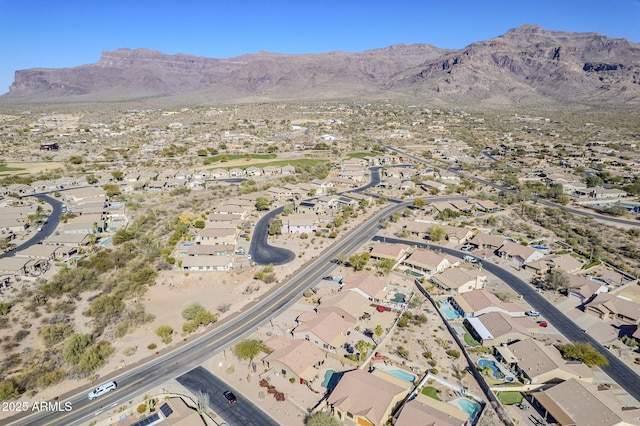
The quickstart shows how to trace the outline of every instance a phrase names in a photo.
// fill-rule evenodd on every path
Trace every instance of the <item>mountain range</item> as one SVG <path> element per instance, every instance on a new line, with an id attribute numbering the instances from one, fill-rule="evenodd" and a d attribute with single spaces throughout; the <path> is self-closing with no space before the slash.
<path id="1" fill-rule="evenodd" d="M 462 49 L 444 49 L 428 44 L 398 45 L 356 53 L 337 51 L 318 54 L 282 54 L 262 52 L 225 59 L 209 58 L 183 54 L 169 55 L 146 49 L 120 49 L 103 53 L 97 63 L 62 69 L 35 68 L 18 71 L 8 93 L 0 97 L 0 101 L 110 101 L 170 97 L 216 102 L 351 100 L 401 100 L 411 102 L 439 102 L 445 104 L 498 106 L 559 104 L 610 105 L 635 107 L 640 105 L 640 44 L 595 33 L 575 33 L 545 30 L 535 25 L 524 25 L 492 39 L 473 43 Z"/>

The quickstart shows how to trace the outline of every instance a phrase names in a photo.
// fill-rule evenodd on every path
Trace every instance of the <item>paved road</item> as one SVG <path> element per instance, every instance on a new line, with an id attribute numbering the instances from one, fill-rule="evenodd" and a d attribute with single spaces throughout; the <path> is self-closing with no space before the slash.
<path id="1" fill-rule="evenodd" d="M 296 253 L 288 249 L 269 245 L 268 238 L 269 222 L 283 212 L 284 206 L 269 212 L 259 219 L 254 228 L 250 244 L 249 252 L 252 257 L 252 261 L 260 265 L 282 265 L 290 262 L 295 259 Z M 377 186 L 380 182 L 380 171 L 381 167 L 370 167 L 371 175 L 370 182 L 363 186 L 348 192 L 362 192 L 372 187 Z"/>
<path id="2" fill-rule="evenodd" d="M 202 367 L 198 367 L 177 378 L 176 380 L 196 396 L 200 391 L 206 393 L 209 397 L 209 407 L 218 415 L 230 426 L 278 426 L 278 423 L 273 420 L 250 401 L 244 398 L 237 391 Z M 237 397 L 237 403 L 230 404 L 223 395 L 223 391 L 231 390 Z"/>
<path id="3" fill-rule="evenodd" d="M 11 418 L 11 425 L 36 425 L 40 426 L 57 425 L 76 425 L 89 421 L 102 412 L 113 410 L 118 405 L 126 403 L 136 396 L 162 384 L 167 381 L 183 375 L 197 367 L 223 349 L 231 346 L 286 310 L 300 299 L 304 291 L 317 283 L 323 276 L 331 274 L 336 265 L 333 261 L 338 255 L 351 253 L 373 237 L 380 228 L 380 222 L 387 220 L 393 211 L 405 208 L 409 203 L 390 205 L 376 214 L 366 223 L 351 231 L 333 246 L 281 286 L 267 294 L 259 301 L 243 309 L 239 315 L 221 322 L 210 332 L 164 355 L 160 356 L 119 375 L 115 373 L 100 379 L 100 383 L 115 379 L 119 385 L 116 391 L 92 401 L 88 400 L 86 394 L 95 384 L 86 386 L 77 394 L 60 395 L 60 403 L 71 402 L 73 410 L 65 413 L 51 412 L 38 412 L 29 416 L 17 415 Z"/>
<path id="4" fill-rule="evenodd" d="M 491 273 L 511 287 L 516 293 L 522 295 L 525 300 L 561 333 L 570 341 L 576 341 L 589 342 L 608 359 L 609 365 L 601 369 L 631 395 L 640 402 L 640 378 L 634 371 L 579 327 L 539 293 L 530 285 L 515 275 L 495 264 L 486 260 L 482 260 L 482 265 L 484 269 Z M 430 246 L 425 243 L 406 240 L 385 238 L 387 242 L 403 243 L 421 247 Z M 437 249 L 460 258 L 469 253 L 445 247 L 437 246 Z M 375 237 L 374 240 L 382 240 L 382 237 Z"/>
<path id="5" fill-rule="evenodd" d="M 250 244 L 249 253 L 252 257 L 252 261 L 262 265 L 282 265 L 290 262 L 295 259 L 296 253 L 288 249 L 269 245 L 268 240 L 269 222 L 283 211 L 284 207 L 280 207 L 267 213 L 259 219 L 254 228 Z"/>
<path id="6" fill-rule="evenodd" d="M 46 219 L 47 223 L 41 226 L 42 230 L 37 232 L 30 238 L 16 247 L 16 249 L 12 252 L 4 253 L 0 254 L 0 258 L 14 256 L 16 251 L 23 250 L 34 245 L 42 243 L 46 238 L 54 233 L 59 224 L 60 217 L 63 203 L 47 195 L 37 195 L 37 198 L 41 199 L 52 207 L 52 211 L 48 218 Z"/>

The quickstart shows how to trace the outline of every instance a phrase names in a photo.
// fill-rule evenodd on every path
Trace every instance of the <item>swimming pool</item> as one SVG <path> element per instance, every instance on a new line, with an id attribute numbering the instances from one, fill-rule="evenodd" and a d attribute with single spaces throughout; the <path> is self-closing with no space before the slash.
<path id="1" fill-rule="evenodd" d="M 327 388 L 330 382 L 333 375 L 334 373 L 335 375 L 335 370 L 330 369 L 325 372 L 324 380 L 321 384 L 322 387 Z"/>
<path id="2" fill-rule="evenodd" d="M 483 358 L 478 361 L 478 364 L 481 368 L 488 367 L 493 371 L 493 376 L 496 378 L 500 379 L 504 378 L 504 374 L 502 373 L 500 369 L 494 361 L 486 359 Z"/>
<path id="3" fill-rule="evenodd" d="M 108 244 L 112 241 L 112 237 L 109 237 L 99 243 L 102 245 L 106 245 Z"/>
<path id="4" fill-rule="evenodd" d="M 549 248 L 545 246 L 536 245 L 532 245 L 531 247 L 539 250 L 549 250 Z"/>
<path id="5" fill-rule="evenodd" d="M 454 319 L 461 318 L 461 315 L 450 305 L 448 301 L 444 300 L 442 300 L 439 305 L 439 309 L 444 313 L 446 317 L 450 319 Z"/>
<path id="6" fill-rule="evenodd" d="M 476 419 L 477 415 L 482 411 L 482 407 L 479 403 L 470 400 L 466 398 L 459 398 L 450 402 L 450 403 L 459 407 L 463 411 L 468 414 L 472 422 Z"/>
<path id="7" fill-rule="evenodd" d="M 382 370 L 394 376 L 410 383 L 414 383 L 416 379 L 416 376 L 406 371 L 398 369 L 393 369 L 391 370 Z"/>
<path id="8" fill-rule="evenodd" d="M 400 303 L 404 303 L 405 301 L 405 295 L 401 293 L 396 293 L 394 297 L 393 302 Z"/>

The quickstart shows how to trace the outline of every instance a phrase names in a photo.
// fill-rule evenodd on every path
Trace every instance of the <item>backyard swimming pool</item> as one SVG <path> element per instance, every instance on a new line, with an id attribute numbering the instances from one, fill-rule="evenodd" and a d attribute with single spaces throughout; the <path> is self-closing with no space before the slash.
<path id="1" fill-rule="evenodd" d="M 504 375 L 494 361 L 486 359 L 483 358 L 478 361 L 478 364 L 481 368 L 488 367 L 493 371 L 493 375 L 495 378 L 500 379 L 504 378 Z"/>
<path id="2" fill-rule="evenodd" d="M 324 380 L 321 384 L 322 387 L 327 388 L 335 371 L 331 369 L 330 369 L 325 372 Z"/>
<path id="3" fill-rule="evenodd" d="M 473 422 L 482 409 L 482 406 L 476 402 L 470 400 L 466 398 L 459 398 L 450 402 L 450 403 L 459 407 L 463 411 L 469 415 L 469 419 Z"/>
<path id="4" fill-rule="evenodd" d="M 444 300 L 442 300 L 439 304 L 439 309 L 444 313 L 446 317 L 450 319 L 454 319 L 461 318 L 461 315 L 450 305 L 448 301 Z"/>
<path id="5" fill-rule="evenodd" d="M 406 299 L 404 294 L 400 293 L 396 293 L 393 299 L 393 302 L 400 303 L 404 303 Z"/>
<path id="6" fill-rule="evenodd" d="M 536 245 L 532 245 L 531 247 L 539 250 L 549 250 L 549 248 L 545 246 Z"/>
<path id="7" fill-rule="evenodd" d="M 415 375 L 414 375 L 403 370 L 395 369 L 391 370 L 383 370 L 392 375 L 410 383 L 414 383 L 416 379 Z"/>

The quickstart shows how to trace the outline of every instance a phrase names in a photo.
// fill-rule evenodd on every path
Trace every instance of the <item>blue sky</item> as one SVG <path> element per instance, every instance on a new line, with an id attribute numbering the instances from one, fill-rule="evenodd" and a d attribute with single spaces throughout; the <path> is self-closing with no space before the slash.
<path id="1" fill-rule="evenodd" d="M 596 32 L 615 38 L 623 38 L 640 43 L 640 0 L 579 1 L 571 0 L 491 0 L 487 1 L 373 0 L 367 2 L 356 0 L 293 1 L 277 0 L 250 1 L 236 0 L 184 0 L 180 1 L 114 0 L 0 0 L 0 93 L 7 93 L 16 69 L 73 67 L 98 61 L 101 53 L 119 48 L 148 48 L 170 54 L 181 53 L 210 57 L 223 58 L 262 51 L 285 53 L 315 53 L 337 50 L 354 52 L 404 43 L 428 43 L 445 48 L 461 48 L 473 42 L 491 38 L 526 23 L 537 24 L 546 29 L 576 32 Z"/>

